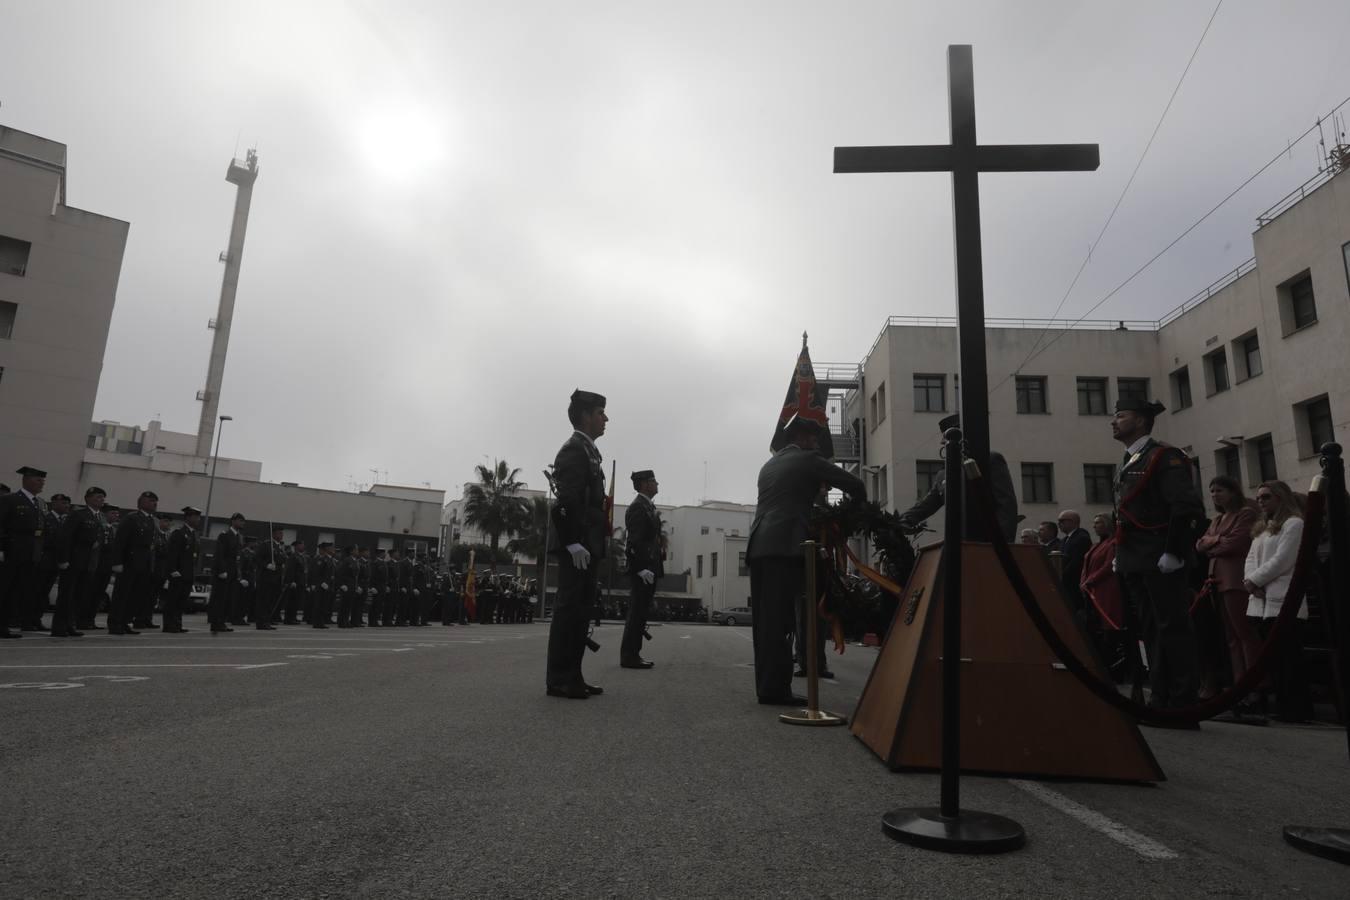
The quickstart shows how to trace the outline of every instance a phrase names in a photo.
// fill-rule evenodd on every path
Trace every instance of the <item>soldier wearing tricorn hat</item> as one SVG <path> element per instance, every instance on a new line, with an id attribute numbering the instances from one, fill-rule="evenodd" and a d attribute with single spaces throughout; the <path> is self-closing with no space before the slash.
<path id="1" fill-rule="evenodd" d="M 630 602 L 620 652 L 620 663 L 623 668 L 650 669 L 654 664 L 641 658 L 642 643 L 658 578 L 664 575 L 661 519 L 652 499 L 658 493 L 658 482 L 653 471 L 649 469 L 632 472 L 631 479 L 637 494 L 625 515 L 625 553 L 630 581 Z"/>

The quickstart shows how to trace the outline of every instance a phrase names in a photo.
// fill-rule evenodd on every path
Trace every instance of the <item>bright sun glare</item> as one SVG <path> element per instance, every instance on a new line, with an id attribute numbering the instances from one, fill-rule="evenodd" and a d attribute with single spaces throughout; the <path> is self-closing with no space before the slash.
<path id="1" fill-rule="evenodd" d="M 393 102 L 374 108 L 359 120 L 355 136 L 360 155 L 367 166 L 378 176 L 391 182 L 406 183 L 422 178 L 445 163 L 447 155 L 447 137 L 444 118 L 432 108 L 417 104 Z"/>

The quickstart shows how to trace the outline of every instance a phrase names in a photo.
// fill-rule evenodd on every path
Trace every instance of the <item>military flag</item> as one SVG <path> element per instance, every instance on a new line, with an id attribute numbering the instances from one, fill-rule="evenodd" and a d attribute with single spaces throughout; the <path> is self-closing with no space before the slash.
<path id="1" fill-rule="evenodd" d="M 781 449 L 787 442 L 783 429 L 787 422 L 795 415 L 814 421 L 823 428 L 818 450 L 826 459 L 833 459 L 834 453 L 826 406 L 828 392 L 824 385 L 817 384 L 807 345 L 807 335 L 804 331 L 802 347 L 791 378 L 784 403 L 777 420 L 770 445 L 772 452 Z"/>

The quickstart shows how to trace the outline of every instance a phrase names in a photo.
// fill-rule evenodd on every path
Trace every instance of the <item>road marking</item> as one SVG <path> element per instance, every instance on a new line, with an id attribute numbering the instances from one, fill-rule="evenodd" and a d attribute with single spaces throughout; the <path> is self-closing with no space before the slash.
<path id="1" fill-rule="evenodd" d="M 1179 854 L 1163 845 L 1095 811 L 1076 802 L 1064 795 L 1040 784 L 1018 779 L 1009 779 L 1009 783 L 1056 809 L 1125 846 L 1139 855 L 1149 859 L 1165 860 L 1178 858 Z"/>
<path id="2" fill-rule="evenodd" d="M 284 661 L 258 664 L 206 664 L 202 663 L 182 664 L 96 664 L 74 663 L 59 665 L 54 664 L 32 665 L 2 665 L 0 669 L 58 669 L 113 668 L 117 669 L 136 668 L 227 668 L 240 670 L 265 668 L 288 665 Z"/>
<path id="3" fill-rule="evenodd" d="M 147 676 L 119 675 L 79 675 L 69 677 L 73 681 L 79 681 L 93 679 L 103 680 L 114 683 L 125 683 L 149 680 Z"/>
<path id="4" fill-rule="evenodd" d="M 691 639 L 691 635 L 681 635 L 680 639 Z"/>
<path id="5" fill-rule="evenodd" d="M 59 690 L 85 687 L 85 685 L 79 683 L 65 682 L 18 682 L 16 683 L 10 683 L 0 684 L 0 689 L 21 689 L 44 690 Z"/>

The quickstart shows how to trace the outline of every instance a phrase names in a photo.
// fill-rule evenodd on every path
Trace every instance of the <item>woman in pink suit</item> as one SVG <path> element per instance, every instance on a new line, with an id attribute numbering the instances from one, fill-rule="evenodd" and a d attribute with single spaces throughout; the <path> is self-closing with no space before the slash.
<path id="1" fill-rule="evenodd" d="M 1216 476 L 1209 484 L 1210 495 L 1217 514 L 1204 535 L 1197 541 L 1196 550 L 1209 558 L 1209 577 L 1223 624 L 1234 682 L 1243 675 L 1255 660 L 1261 646 L 1260 636 L 1247 618 L 1248 592 L 1244 587 L 1244 565 L 1252 539 L 1252 533 L 1258 514 L 1247 500 L 1238 481 L 1228 476 Z"/>

